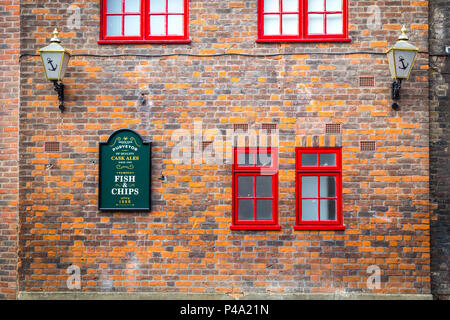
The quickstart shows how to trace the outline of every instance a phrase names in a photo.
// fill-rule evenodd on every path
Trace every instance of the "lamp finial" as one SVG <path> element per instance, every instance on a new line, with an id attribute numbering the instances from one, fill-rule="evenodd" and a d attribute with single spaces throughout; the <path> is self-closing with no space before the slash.
<path id="1" fill-rule="evenodd" d="M 50 41 L 53 42 L 59 43 L 61 42 L 59 38 L 58 37 L 59 33 L 56 27 L 53 32 L 53 36 Z"/>
<path id="2" fill-rule="evenodd" d="M 407 30 L 404 24 L 401 29 L 401 34 L 398 39 L 399 40 L 401 40 L 408 41 L 409 39 L 408 35 L 406 33 Z"/>

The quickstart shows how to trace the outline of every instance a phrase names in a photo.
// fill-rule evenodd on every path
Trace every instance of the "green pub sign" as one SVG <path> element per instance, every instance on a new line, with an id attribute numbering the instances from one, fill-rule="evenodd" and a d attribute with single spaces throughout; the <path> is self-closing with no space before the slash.
<path id="1" fill-rule="evenodd" d="M 145 143 L 139 134 L 132 130 L 128 129 L 121 129 L 114 132 L 109 138 L 107 142 L 101 142 L 99 148 L 99 155 L 100 159 L 99 168 L 99 210 L 150 210 L 151 208 L 151 142 Z"/>

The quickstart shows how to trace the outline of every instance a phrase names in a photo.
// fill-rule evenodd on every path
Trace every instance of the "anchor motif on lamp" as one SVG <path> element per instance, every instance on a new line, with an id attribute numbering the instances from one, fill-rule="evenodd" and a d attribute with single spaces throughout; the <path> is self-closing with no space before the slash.
<path id="1" fill-rule="evenodd" d="M 50 66 L 49 71 L 55 71 L 57 69 L 58 65 L 54 66 L 53 64 L 53 60 L 51 58 L 47 58 L 47 61 Z"/>
<path id="2" fill-rule="evenodd" d="M 405 70 L 407 67 L 408 69 L 409 63 L 408 64 L 407 62 L 405 66 L 405 59 L 402 55 L 401 57 L 400 55 L 399 60 L 401 64 L 401 66 L 399 66 L 400 69 Z"/>

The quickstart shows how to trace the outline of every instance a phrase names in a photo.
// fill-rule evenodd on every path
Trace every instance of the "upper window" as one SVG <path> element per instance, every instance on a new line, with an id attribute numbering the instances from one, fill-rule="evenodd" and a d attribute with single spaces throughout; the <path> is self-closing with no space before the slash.
<path id="1" fill-rule="evenodd" d="M 100 43 L 154 42 L 189 42 L 188 35 L 188 0 L 101 0 L 101 36 Z"/>
<path id="2" fill-rule="evenodd" d="M 344 230 L 342 214 L 342 179 L 341 148 L 296 148 L 296 186 L 297 220 L 294 230 Z"/>
<path id="3" fill-rule="evenodd" d="M 233 216 L 231 229 L 235 230 L 244 229 L 250 230 L 252 229 L 279 230 L 278 219 L 278 157 L 276 148 L 256 147 L 247 147 L 245 148 L 235 148 L 234 152 L 233 175 Z"/>
<path id="4" fill-rule="evenodd" d="M 275 42 L 284 41 L 349 41 L 348 34 L 348 0 L 259 0 L 259 41 L 271 41 Z"/>

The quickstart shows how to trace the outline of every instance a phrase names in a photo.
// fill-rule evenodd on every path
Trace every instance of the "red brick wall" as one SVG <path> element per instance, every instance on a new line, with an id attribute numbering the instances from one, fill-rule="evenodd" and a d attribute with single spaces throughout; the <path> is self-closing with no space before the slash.
<path id="1" fill-rule="evenodd" d="M 418 56 L 410 81 L 404 81 L 400 112 L 390 108 L 390 77 L 384 52 L 398 37 L 401 22 L 409 26 L 410 41 L 426 52 L 428 10 L 426 1 L 392 1 L 385 5 L 379 1 L 350 1 L 350 43 L 257 43 L 257 0 L 251 1 L 190 1 L 190 44 L 154 45 L 99 45 L 99 1 L 80 1 L 81 28 L 67 26 L 69 1 L 22 1 L 22 53 L 34 53 L 48 41 L 54 26 L 60 27 L 62 44 L 74 54 L 148 54 L 171 53 L 212 54 L 223 52 L 257 54 L 270 53 L 294 53 L 270 58 L 236 56 L 202 57 L 171 56 L 162 58 L 77 56 L 72 59 L 66 78 L 66 112 L 60 115 L 52 85 L 44 80 L 38 57 L 27 57 L 22 60 L 21 85 L 21 176 L 20 291 L 68 291 L 66 268 L 72 264 L 81 267 L 81 291 L 137 291 L 203 293 L 219 292 L 238 296 L 246 293 L 345 292 L 408 293 L 430 293 L 428 179 L 428 56 L 422 53 Z M 171 161 L 172 135 L 177 129 L 192 130 L 197 119 L 207 129 L 222 131 L 231 130 L 234 123 L 249 123 L 253 128 L 262 123 L 277 123 L 279 130 L 279 218 L 282 231 L 231 231 L 231 164 L 175 164 Z M 115 129 L 133 128 L 153 143 L 152 213 L 109 213 L 97 211 L 98 163 L 98 143 L 105 140 Z M 293 231 L 295 220 L 295 146 L 343 146 L 343 194 L 345 231 Z M 377 265 L 381 271 L 381 289 L 367 288 L 367 267 Z M 342 135 L 324 135 L 325 123 L 343 123 Z M 359 152 L 359 141 L 376 140 L 376 152 Z M 375 87 L 359 87 L 359 76 L 375 76 Z M 45 141 L 61 142 L 61 152 L 45 153 Z M 367 9 L 376 3 L 380 12 L 380 25 L 373 28 L 377 21 Z M 141 91 L 147 94 L 148 104 L 142 107 L 138 101 Z M 379 54 L 330 54 L 369 51 Z"/>
<path id="2" fill-rule="evenodd" d="M 19 1 L 0 1 L 0 26 L 2 30 L 0 37 L 0 299 L 14 299 L 16 292 L 17 274 L 18 226 L 19 173 L 19 89 L 20 69 L 19 65 L 20 43 L 20 10 Z"/>

